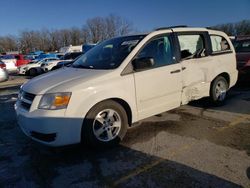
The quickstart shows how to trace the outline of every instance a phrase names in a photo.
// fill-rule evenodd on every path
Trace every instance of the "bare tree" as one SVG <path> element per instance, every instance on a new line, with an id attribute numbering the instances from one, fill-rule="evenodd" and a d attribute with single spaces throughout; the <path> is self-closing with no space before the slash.
<path id="1" fill-rule="evenodd" d="M 18 50 L 18 41 L 16 37 L 11 35 L 9 35 L 5 37 L 0 37 L 0 50 L 1 52 L 14 51 Z"/>
<path id="2" fill-rule="evenodd" d="M 133 30 L 132 25 L 130 22 L 118 16 L 114 15 L 109 15 L 109 16 L 102 18 L 104 17 L 97 17 L 87 20 L 87 24 L 86 27 L 89 31 L 90 37 L 91 42 L 96 43 L 105 39 L 117 36 L 124 35 L 129 33 Z"/>
<path id="3" fill-rule="evenodd" d="M 91 38 L 91 41 L 94 43 L 96 43 L 103 40 L 104 38 L 105 40 L 105 36 L 104 31 L 105 27 L 104 22 L 105 22 L 103 18 L 99 17 L 97 17 L 87 20 L 87 28 L 89 29 L 89 33 Z"/>
<path id="4" fill-rule="evenodd" d="M 123 18 L 115 15 L 110 15 L 106 17 L 95 17 L 86 21 L 86 24 L 81 28 L 75 27 L 67 29 L 53 30 L 49 30 L 45 28 L 36 31 L 32 30 L 25 30 L 19 33 L 18 37 L 11 36 L 0 37 L 0 51 L 3 52 L 16 50 L 21 49 L 23 53 L 27 53 L 36 50 L 42 50 L 46 52 L 51 51 L 55 51 L 64 46 L 73 45 L 79 45 L 91 42 L 92 43 L 97 43 L 106 39 L 117 36 L 124 35 L 129 33 L 133 30 L 132 25 L 130 22 Z"/>
<path id="5" fill-rule="evenodd" d="M 217 25 L 212 27 L 212 28 L 217 29 L 223 31 L 229 35 L 250 35 L 250 20 L 245 20 L 235 23 L 229 23 Z"/>

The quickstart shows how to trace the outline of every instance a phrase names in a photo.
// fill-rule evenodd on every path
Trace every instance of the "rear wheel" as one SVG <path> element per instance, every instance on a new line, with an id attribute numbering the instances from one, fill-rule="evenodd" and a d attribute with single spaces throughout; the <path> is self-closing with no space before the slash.
<path id="1" fill-rule="evenodd" d="M 82 132 L 82 137 L 83 143 L 88 145 L 95 146 L 101 146 L 108 147 L 116 145 L 122 140 L 126 133 L 128 125 L 128 120 L 126 112 L 122 106 L 118 103 L 111 100 L 105 101 L 98 104 L 93 107 L 88 113 L 84 121 Z"/>
<path id="2" fill-rule="evenodd" d="M 229 88 L 227 80 L 223 77 L 222 76 L 218 76 L 212 83 L 210 91 L 210 97 L 212 101 L 215 105 L 220 105 L 224 104 L 224 101 L 225 103 L 228 88 Z"/>

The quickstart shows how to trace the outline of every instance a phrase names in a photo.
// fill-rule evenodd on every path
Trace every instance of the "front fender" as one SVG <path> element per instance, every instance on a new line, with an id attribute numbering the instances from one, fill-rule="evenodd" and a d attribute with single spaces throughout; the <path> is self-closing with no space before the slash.
<path id="1" fill-rule="evenodd" d="M 105 79 L 105 83 L 103 82 L 99 82 L 98 84 L 94 84 L 90 86 L 86 86 L 83 88 L 77 88 L 79 89 L 73 91 L 72 94 L 67 110 L 65 115 L 68 117 L 80 118 L 84 118 L 88 112 L 93 106 L 102 101 L 109 99 L 116 98 L 121 99 L 128 103 L 130 107 L 132 114 L 132 122 L 138 121 L 137 120 L 137 115 L 136 100 L 134 83 L 134 79 L 133 75 L 125 75 L 127 76 L 122 76 L 117 79 L 109 81 Z"/>

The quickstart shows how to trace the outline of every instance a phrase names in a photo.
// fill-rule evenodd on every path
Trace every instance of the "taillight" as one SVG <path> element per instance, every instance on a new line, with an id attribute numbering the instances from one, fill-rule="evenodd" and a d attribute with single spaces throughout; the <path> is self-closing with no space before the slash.
<path id="1" fill-rule="evenodd" d="M 0 64 L 0 68 L 3 68 L 1 69 L 6 68 L 6 65 L 4 64 Z"/>

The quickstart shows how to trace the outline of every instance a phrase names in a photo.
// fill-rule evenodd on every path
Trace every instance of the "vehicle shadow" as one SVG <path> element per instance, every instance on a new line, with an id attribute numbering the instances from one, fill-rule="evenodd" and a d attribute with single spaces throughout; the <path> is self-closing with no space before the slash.
<path id="1" fill-rule="evenodd" d="M 25 187 L 32 185 L 47 187 L 66 187 L 70 186 L 91 187 L 178 187 L 229 187 L 236 188 L 241 186 L 229 181 L 193 168 L 170 160 L 164 159 L 143 153 L 123 146 L 119 146 L 109 150 L 88 148 L 77 145 L 64 148 L 53 149 L 41 146 L 31 143 L 22 148 L 17 154 L 19 156 L 27 156 L 26 160 L 22 162 L 20 166 L 14 167 L 14 165 L 8 164 L 9 168 L 0 167 L 1 170 L 5 170 L 5 174 L 1 173 L 0 186 L 12 186 Z M 12 159 L 8 160 L 4 158 L 1 162 L 11 163 Z M 7 174 L 11 174 L 9 177 Z"/>

